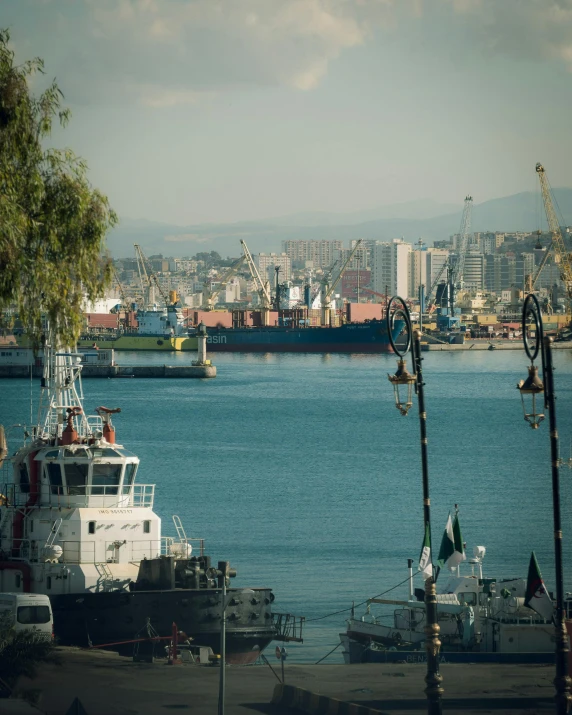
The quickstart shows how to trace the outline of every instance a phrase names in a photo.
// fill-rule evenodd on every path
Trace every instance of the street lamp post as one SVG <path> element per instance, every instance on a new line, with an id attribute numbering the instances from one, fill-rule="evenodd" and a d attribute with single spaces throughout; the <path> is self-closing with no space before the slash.
<path id="1" fill-rule="evenodd" d="M 398 356 L 398 369 L 395 375 L 387 376 L 394 388 L 396 406 L 402 415 L 406 415 L 412 405 L 412 394 L 413 386 L 418 398 L 423 495 L 424 533 L 429 529 L 431 563 L 433 560 L 433 553 L 431 535 L 430 505 L 426 423 L 427 417 L 425 408 L 421 350 L 421 332 L 417 330 L 413 332 L 410 314 L 405 301 L 401 298 L 394 295 L 389 302 L 386 315 L 387 323 L 387 330 L 392 348 Z M 442 715 L 442 677 L 439 671 L 439 654 L 441 643 L 439 638 L 440 628 L 438 624 L 435 578 L 435 570 L 432 564 L 432 576 L 425 581 L 426 624 L 425 629 L 426 638 L 425 643 L 427 658 L 427 672 L 425 678 L 429 715 Z M 406 342 L 404 347 L 398 348 L 393 338 L 395 319 L 405 321 Z M 405 357 L 411 349 L 412 355 L 412 374 L 407 371 Z M 400 395 L 400 389 L 407 389 L 407 396 Z"/>
<path id="2" fill-rule="evenodd" d="M 556 589 L 555 639 L 556 643 L 556 675 L 554 680 L 556 708 L 557 715 L 566 715 L 572 703 L 571 690 L 571 678 L 567 675 L 569 650 L 565 619 L 564 600 L 561 517 L 560 498 L 559 467 L 561 461 L 559 457 L 559 446 L 556 419 L 554 382 L 552 354 L 552 338 L 544 336 L 540 305 L 534 294 L 529 294 L 524 301 L 522 320 L 523 343 L 527 356 L 531 361 L 528 377 L 517 385 L 521 395 L 525 420 L 530 424 L 533 429 L 537 429 L 544 416 L 537 412 L 536 396 L 544 392 L 544 409 L 548 411 L 550 435 L 553 508 L 554 542 Z M 538 374 L 538 367 L 533 363 L 541 352 L 542 380 Z M 528 328 L 534 326 L 534 345 L 529 342 Z M 530 395 L 532 405 L 528 408 L 526 402 Z"/>

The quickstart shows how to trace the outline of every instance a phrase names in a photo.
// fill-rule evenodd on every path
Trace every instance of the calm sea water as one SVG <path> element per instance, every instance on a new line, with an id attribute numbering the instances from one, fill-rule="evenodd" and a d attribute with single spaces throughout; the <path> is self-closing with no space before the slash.
<path id="1" fill-rule="evenodd" d="M 386 373 L 395 371 L 394 356 L 288 355 L 214 355 L 218 373 L 216 380 L 152 379 L 84 380 L 87 412 L 99 405 L 123 408 L 115 421 L 119 441 L 142 458 L 138 482 L 157 483 L 155 509 L 163 519 L 163 532 L 175 535 L 171 515 L 179 514 L 189 536 L 204 537 L 213 560 L 227 559 L 238 569 L 237 586 L 270 585 L 276 593 L 275 610 L 307 616 L 305 643 L 287 647 L 291 661 L 316 661 L 336 645 L 352 602 L 359 603 L 407 579 L 407 558 L 417 559 L 423 537 L 419 431 L 415 405 L 409 417 L 399 416 Z M 485 574 L 526 576 L 530 553 L 534 548 L 549 589 L 553 587 L 552 513 L 548 425 L 534 432 L 524 423 L 516 382 L 527 375 L 523 351 L 427 353 L 424 360 L 434 541 L 438 544 L 450 509 L 458 502 L 462 529 L 470 555 L 475 545 L 486 545 Z M 562 458 L 569 459 L 572 434 L 572 351 L 555 352 L 558 419 Z M 0 383 L 0 423 L 30 422 L 30 381 L 3 379 Z M 561 468 L 566 586 L 572 587 L 572 469 Z M 119 364 L 184 363 L 194 358 L 191 354 L 117 353 Z M 407 584 L 392 591 L 387 597 L 404 597 Z M 37 405 L 39 381 L 31 387 Z M 329 660 L 340 661 L 340 648 Z"/>

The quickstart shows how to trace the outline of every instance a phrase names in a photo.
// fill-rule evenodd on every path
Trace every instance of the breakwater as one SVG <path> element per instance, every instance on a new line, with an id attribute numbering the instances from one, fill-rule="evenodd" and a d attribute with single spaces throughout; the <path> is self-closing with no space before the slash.
<path id="1" fill-rule="evenodd" d="M 173 366 L 156 364 L 152 365 L 121 366 L 117 365 L 83 365 L 82 370 L 82 378 L 188 378 L 203 379 L 216 377 L 216 367 L 212 365 L 177 365 Z M 43 367 L 34 365 L 5 365 L 0 367 L 0 378 L 29 378 L 31 373 L 34 378 L 42 378 Z"/>

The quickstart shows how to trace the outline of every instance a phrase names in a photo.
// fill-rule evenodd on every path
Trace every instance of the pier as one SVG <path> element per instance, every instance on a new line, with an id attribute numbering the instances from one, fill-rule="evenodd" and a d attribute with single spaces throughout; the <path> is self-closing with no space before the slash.
<path id="1" fill-rule="evenodd" d="M 217 666 L 184 664 L 167 667 L 165 659 L 143 664 L 107 651 L 94 651 L 72 648 L 57 648 L 60 665 L 43 664 L 34 680 L 19 678 L 14 694 L 29 690 L 37 692 L 39 711 L 50 715 L 65 713 L 75 698 L 79 698 L 88 715 L 119 715 L 127 712 L 139 715 L 155 715 L 162 712 L 191 712 L 195 715 L 212 715 L 217 712 L 219 670 Z M 375 715 L 420 715 L 427 712 L 423 675 L 425 664 L 300 665 L 285 664 L 285 686 L 279 684 L 280 670 L 270 648 L 265 652 L 273 670 L 266 665 L 242 667 L 227 666 L 226 715 L 286 715 L 291 713 Z M 497 715 L 520 715 L 524 712 L 542 715 L 554 712 L 552 678 L 553 666 L 481 664 L 462 665 L 442 663 L 440 667 L 448 683 L 443 705 L 446 712 L 470 715 L 493 712 Z M 0 709 L 5 713 L 25 711 L 8 708 L 12 700 L 3 700 Z"/>
<path id="2" fill-rule="evenodd" d="M 175 366 L 163 365 L 130 366 L 110 365 L 83 365 L 82 370 L 82 378 L 188 378 L 203 379 L 216 377 L 216 366 L 209 364 L 203 365 L 179 365 Z M 0 378 L 29 378 L 31 373 L 33 378 L 41 378 L 43 369 L 41 366 L 19 365 L 0 365 Z"/>

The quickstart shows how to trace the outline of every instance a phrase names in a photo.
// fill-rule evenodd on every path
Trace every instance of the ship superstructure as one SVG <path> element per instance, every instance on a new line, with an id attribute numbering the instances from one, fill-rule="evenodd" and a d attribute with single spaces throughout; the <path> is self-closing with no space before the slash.
<path id="1" fill-rule="evenodd" d="M 57 350 L 53 344 L 46 344 L 38 421 L 19 448 L 3 466 L 0 505 L 0 591 L 46 593 L 52 601 L 56 636 L 67 643 L 115 643 L 132 638 L 149 620 L 156 632 L 169 634 L 173 621 L 199 644 L 217 648 L 221 619 L 220 572 L 205 554 L 203 539 L 187 539 L 181 520 L 174 516 L 177 538 L 162 536 L 161 520 L 153 510 L 154 486 L 135 482 L 140 459 L 117 442 L 112 419 L 120 408 L 97 407 L 94 415 L 85 415 L 81 376 L 81 355 L 71 350 Z M 251 662 L 276 634 L 271 611 L 272 590 L 264 589 L 229 589 L 236 594 L 227 612 L 227 659 L 232 662 Z"/>

